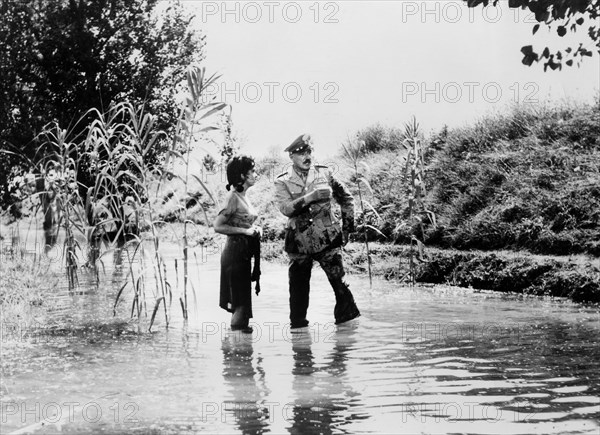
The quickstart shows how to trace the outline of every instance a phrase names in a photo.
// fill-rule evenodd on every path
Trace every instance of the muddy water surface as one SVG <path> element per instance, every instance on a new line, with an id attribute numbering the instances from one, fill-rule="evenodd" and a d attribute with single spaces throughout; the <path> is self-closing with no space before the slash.
<path id="1" fill-rule="evenodd" d="M 190 276 L 197 295 L 189 300 L 196 307 L 185 324 L 178 305 L 174 261 L 180 255 L 174 245 L 163 249 L 169 265 L 167 274 L 174 287 L 168 330 L 161 307 L 151 333 L 146 332 L 153 307 L 149 301 L 143 322 L 130 321 L 132 289 L 126 288 L 114 314 L 112 305 L 126 275 L 126 267 L 107 264 L 98 284 L 91 272 L 80 271 L 80 288 L 74 293 L 61 286 L 54 288 L 46 303 L 53 306 L 50 314 L 23 325 L 3 325 L 0 391 L 2 433 L 332 433 L 544 433 L 597 433 L 600 429 L 600 384 L 599 309 L 580 306 L 566 301 L 480 293 L 448 287 L 408 287 L 377 279 L 370 290 L 366 277 L 347 277 L 363 316 L 341 327 L 332 324 L 334 296 L 321 269 L 313 272 L 309 318 L 311 325 L 300 333 L 290 333 L 287 316 L 287 270 L 283 265 L 263 264 L 262 293 L 254 299 L 253 335 L 229 331 L 229 314 L 218 308 L 218 255 L 206 256 L 198 249 Z"/>

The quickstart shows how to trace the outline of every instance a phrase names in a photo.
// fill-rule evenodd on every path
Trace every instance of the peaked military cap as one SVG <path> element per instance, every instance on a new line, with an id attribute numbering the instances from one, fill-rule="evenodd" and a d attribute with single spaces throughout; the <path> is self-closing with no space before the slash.
<path id="1" fill-rule="evenodd" d="M 313 142 L 311 136 L 308 134 L 303 134 L 293 141 L 284 151 L 287 152 L 299 152 L 303 151 L 307 148 L 312 149 Z"/>

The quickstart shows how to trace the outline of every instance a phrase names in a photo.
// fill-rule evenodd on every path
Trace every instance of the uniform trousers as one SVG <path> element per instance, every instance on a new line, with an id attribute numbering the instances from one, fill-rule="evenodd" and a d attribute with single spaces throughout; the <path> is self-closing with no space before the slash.
<path id="1" fill-rule="evenodd" d="M 348 285 L 343 279 L 345 274 L 340 247 L 326 250 L 313 254 L 289 254 L 289 286 L 290 320 L 292 328 L 307 326 L 308 322 L 306 316 L 309 304 L 310 283 L 313 261 L 317 261 L 325 273 L 333 289 L 336 300 L 334 315 L 336 323 L 341 323 L 359 316 L 360 314 Z"/>

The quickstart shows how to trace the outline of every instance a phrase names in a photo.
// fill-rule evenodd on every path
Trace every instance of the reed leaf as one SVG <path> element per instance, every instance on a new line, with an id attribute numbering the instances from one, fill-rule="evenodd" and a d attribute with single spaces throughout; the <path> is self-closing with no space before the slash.
<path id="1" fill-rule="evenodd" d="M 117 306 L 123 291 L 128 284 L 128 281 L 126 281 L 120 288 L 116 295 L 115 300 L 113 307 L 113 316 L 116 316 L 116 308 Z"/>
<path id="2" fill-rule="evenodd" d="M 346 146 L 342 143 L 341 145 L 344 152 L 346 156 L 349 160 L 353 160 L 353 156 L 352 155 Z"/>
<path id="3" fill-rule="evenodd" d="M 365 227 L 370 229 L 374 231 L 378 234 L 384 237 L 385 238 L 387 238 L 379 229 L 369 224 L 365 224 Z"/>
<path id="4" fill-rule="evenodd" d="M 180 297 L 179 299 L 181 308 L 182 310 L 182 314 L 185 320 L 187 320 L 187 311 L 186 311 L 184 303 L 182 298 Z"/>
<path id="5" fill-rule="evenodd" d="M 151 317 L 150 323 L 149 325 L 148 332 L 151 332 L 151 329 L 153 325 L 156 315 L 157 312 L 160 306 L 161 301 L 162 302 L 164 303 L 164 297 L 159 297 L 156 301 Z"/>
<path id="6" fill-rule="evenodd" d="M 27 161 L 29 167 L 33 168 L 37 166 L 32 159 L 31 159 L 25 155 L 21 152 L 17 152 L 4 149 L 0 149 L 0 154 L 5 154 L 17 157 Z M 6 144 L 10 146 L 12 145 Z M 4 143 L 3 146 L 5 146 Z"/>
<path id="7" fill-rule="evenodd" d="M 162 135 L 160 134 L 155 134 L 148 142 L 144 149 L 141 155 L 145 157 L 156 142 Z"/>
<path id="8" fill-rule="evenodd" d="M 221 130 L 217 127 L 213 126 L 206 126 L 208 127 L 204 127 L 196 131 L 199 133 L 202 133 L 210 131 Z"/>
<path id="9" fill-rule="evenodd" d="M 165 281 L 165 285 L 168 292 L 169 298 L 169 306 L 173 305 L 172 304 L 173 297 L 172 292 L 172 288 L 171 284 L 167 281 Z"/>
<path id="10" fill-rule="evenodd" d="M 227 104 L 223 103 L 219 104 L 217 106 L 205 113 L 199 118 L 198 122 L 209 117 L 227 107 Z"/>
<path id="11" fill-rule="evenodd" d="M 372 205 L 369 201 L 363 200 L 362 203 L 367 206 L 370 210 L 375 216 L 380 223 L 382 219 L 380 215 L 377 211 Z"/>
<path id="12" fill-rule="evenodd" d="M 138 313 L 139 311 L 139 298 L 138 294 L 135 294 L 133 299 L 132 304 L 131 310 L 130 317 L 133 318 L 136 305 L 137 303 L 138 309 Z"/>
<path id="13" fill-rule="evenodd" d="M 190 92 L 192 95 L 192 99 L 195 101 L 198 97 L 195 91 L 195 85 L 193 79 L 193 74 L 195 74 L 195 70 L 188 70 L 187 77 L 188 84 L 188 88 Z"/>
<path id="14" fill-rule="evenodd" d="M 193 174 L 191 176 L 200 184 L 210 198 L 215 204 L 218 210 L 219 208 L 220 210 L 220 205 L 218 200 L 211 190 L 197 175 Z"/>
<path id="15" fill-rule="evenodd" d="M 429 210 L 425 210 L 426 213 L 430 220 L 430 221 L 435 228 L 437 226 L 437 222 L 435 213 Z"/>

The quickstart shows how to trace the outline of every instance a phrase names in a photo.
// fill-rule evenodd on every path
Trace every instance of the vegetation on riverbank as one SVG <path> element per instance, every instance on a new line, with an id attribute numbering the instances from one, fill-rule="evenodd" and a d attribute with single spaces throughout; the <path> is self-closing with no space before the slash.
<path id="1" fill-rule="evenodd" d="M 517 108 L 508 115 L 484 119 L 473 127 L 450 133 L 437 144 L 439 151 L 433 150 L 430 167 L 432 181 L 431 202 L 438 216 L 439 228 L 428 231 L 428 241 L 437 245 L 462 249 L 524 249 L 535 253 L 561 255 L 583 253 L 600 256 L 600 103 L 590 106 L 573 106 Z"/>
<path id="2" fill-rule="evenodd" d="M 425 167 L 426 207 L 435 213 L 436 225 L 423 219 L 425 244 L 442 248 L 464 250 L 478 249 L 487 251 L 503 249 L 550 255 L 588 254 L 596 257 L 600 255 L 600 99 L 593 105 L 576 104 L 516 106 L 505 114 L 488 115 L 470 126 L 450 130 L 445 128 L 425 140 Z M 368 232 L 368 239 L 385 243 L 407 243 L 412 235 L 421 235 L 420 225 L 406 225 L 408 204 L 404 165 L 405 152 L 398 129 L 391 128 L 386 134 L 380 125 L 360 131 L 358 138 L 368 142 L 362 159 L 367 169 L 365 176 L 373 189 L 366 198 L 377 211 L 379 220 L 367 215 L 368 224 L 377 225 L 383 235 L 373 231 Z M 264 227 L 266 240 L 277 240 L 283 237 L 284 220 L 274 202 L 273 180 L 290 163 L 286 155 L 259 159 L 262 177 L 251 192 L 251 198 L 259 211 L 259 223 Z M 353 169 L 340 152 L 340 156 L 318 162 L 329 164 L 351 189 L 356 190 Z M 354 234 L 354 241 L 362 240 L 364 232 Z M 382 140 L 383 146 L 372 145 L 372 140 Z M 394 146 L 389 137 L 398 139 Z M 219 191 L 219 183 L 214 183 L 214 188 Z M 358 215 L 359 224 L 365 217 Z"/>
<path id="3" fill-rule="evenodd" d="M 48 264 L 42 264 L 39 257 L 23 256 L 18 252 L 3 251 L 1 258 L 0 301 L 0 309 L 2 320 L 5 324 L 15 324 L 30 318 L 33 312 L 39 308 L 49 308 L 50 304 L 45 295 L 46 290 L 57 285 L 58 279 L 49 280 L 48 273 Z"/>
<path id="4" fill-rule="evenodd" d="M 600 269 L 598 261 L 587 255 L 559 256 L 532 255 L 526 252 L 502 251 L 489 252 L 481 251 L 464 251 L 433 248 L 428 248 L 430 258 L 425 262 L 417 263 L 416 280 L 421 283 L 444 284 L 475 289 L 541 296 L 565 297 L 577 302 L 600 303 Z M 374 276 L 390 280 L 398 280 L 409 274 L 408 245 L 372 243 L 370 249 L 372 260 L 372 272 Z M 367 261 L 364 246 L 355 242 L 347 245 L 342 253 L 348 274 L 366 274 Z M 267 242 L 262 249 L 264 259 L 282 264 L 288 261 L 280 242 Z"/>
<path id="5" fill-rule="evenodd" d="M 426 157 L 427 206 L 436 214 L 436 226 L 425 221 L 425 244 L 460 250 L 477 249 L 486 250 L 509 249 L 552 255 L 583 253 L 600 256 L 600 103 L 591 106 L 576 105 L 516 107 L 508 114 L 488 116 L 467 127 L 442 131 L 429 139 Z M 383 221 L 381 229 L 389 241 L 404 243 L 420 229 L 406 226 L 397 228 L 397 218 L 406 219 L 406 195 L 401 186 L 401 159 L 391 151 L 367 155 L 367 163 L 371 168 L 374 197 L 371 201 L 379 211 Z M 378 238 L 375 232 L 370 237 Z"/>
<path id="6" fill-rule="evenodd" d="M 421 265 L 418 278 L 420 282 L 435 283 L 448 283 L 458 286 L 497 291 L 544 296 L 566 297 L 576 302 L 600 302 L 600 269 L 597 262 L 585 256 L 576 259 L 547 256 L 532 256 L 526 253 L 506 253 L 458 252 L 438 251 L 433 254 L 431 260 Z"/>
<path id="7" fill-rule="evenodd" d="M 404 169 L 405 152 L 401 145 L 402 133 L 397 129 L 386 130 L 380 126 L 361 130 L 355 140 L 365 140 L 362 175 L 370 185 L 366 199 L 377 212 L 357 216 L 358 223 L 377 227 L 381 233 L 369 230 L 356 233 L 344 253 L 349 273 L 367 273 L 367 257 L 362 244 L 365 234 L 370 242 L 373 274 L 388 279 L 402 279 L 408 272 L 408 243 L 413 235 L 426 243 L 424 261 L 417 263 L 416 280 L 425 283 L 444 283 L 487 290 L 566 297 L 581 302 L 600 302 L 600 117 L 600 101 L 593 105 L 567 104 L 559 106 L 514 107 L 508 114 L 487 116 L 471 126 L 451 130 L 445 129 L 429 138 L 423 138 L 425 149 L 425 208 L 434 212 L 436 222 L 424 219 L 417 225 L 408 225 L 408 192 Z M 264 229 L 263 257 L 268 261 L 285 261 L 282 242 L 285 220 L 275 204 L 273 181 L 289 162 L 282 151 L 281 155 L 257 160 L 261 179 L 248 195 L 259 212 L 259 223 Z M 218 239 L 205 223 L 213 218 L 217 210 L 206 193 L 195 193 L 195 201 L 187 203 L 189 247 L 213 244 L 218 251 Z M 180 242 L 184 225 L 177 222 L 182 208 L 169 205 L 176 193 L 152 200 L 158 226 L 164 226 L 158 233 L 160 238 Z M 222 167 L 199 175 L 218 200 L 225 195 Z M 340 156 L 328 163 L 352 190 L 357 185 L 351 165 Z M 14 272 L 16 283 L 23 277 Z"/>
<path id="8" fill-rule="evenodd" d="M 445 284 L 476 289 L 541 296 L 564 297 L 579 302 L 600 303 L 600 262 L 596 257 L 584 254 L 562 256 L 533 254 L 526 251 L 502 250 L 489 251 L 449 249 L 429 246 L 426 250 L 429 259 L 417 263 L 416 272 L 416 281 L 420 283 Z M 409 245 L 374 242 L 370 244 L 372 276 L 399 281 L 409 273 Z M 348 274 L 367 274 L 367 257 L 364 244 L 360 242 L 351 242 L 342 251 Z M 283 249 L 283 240 L 264 240 L 261 250 L 262 260 L 287 265 L 288 258 Z M 210 229 L 198 225 L 193 233 L 193 245 L 204 245 L 209 253 L 218 255 L 219 238 L 214 236 Z M 175 242 L 181 238 L 181 224 L 168 224 L 162 232 L 164 239 Z"/>
<path id="9" fill-rule="evenodd" d="M 575 104 L 515 106 L 507 113 L 486 116 L 470 126 L 452 130 L 444 129 L 426 140 L 425 208 L 435 213 L 435 224 L 425 217 L 416 224 L 408 225 L 408 201 L 400 132 L 392 127 L 386 132 L 380 125 L 359 132 L 358 138 L 367 141 L 363 158 L 372 192 L 367 201 L 378 211 L 376 221 L 372 215 L 358 216 L 358 221 L 376 225 L 384 236 L 372 230 L 367 233 L 370 240 L 379 242 L 374 248 L 374 273 L 388 277 L 404 277 L 407 271 L 402 269 L 405 245 L 416 235 L 427 245 L 425 261 L 418 265 L 417 280 L 421 282 L 438 283 L 444 282 L 473 288 L 568 297 L 578 301 L 600 302 L 600 98 L 593 105 Z M 276 241 L 282 237 L 281 217 L 273 200 L 272 184 L 266 179 L 253 189 L 252 197 L 258 206 L 267 241 Z M 353 186 L 352 168 L 341 157 L 332 164 L 338 176 Z M 356 249 L 348 248 L 351 269 L 364 272 L 367 258 Z M 354 234 L 354 241 L 361 241 L 364 232 Z M 275 163 L 285 165 L 285 158 Z"/>

